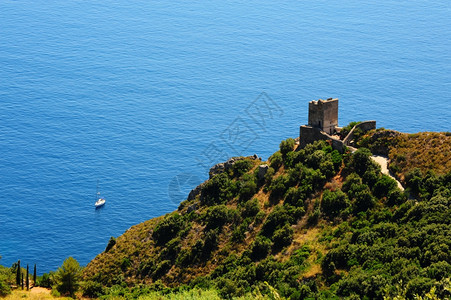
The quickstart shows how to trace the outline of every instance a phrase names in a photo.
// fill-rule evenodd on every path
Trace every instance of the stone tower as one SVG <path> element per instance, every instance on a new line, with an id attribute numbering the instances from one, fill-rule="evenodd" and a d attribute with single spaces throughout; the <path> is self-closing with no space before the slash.
<path id="1" fill-rule="evenodd" d="M 338 127 L 338 99 L 336 98 L 334 99 L 330 98 L 326 100 L 319 99 L 318 101 L 313 100 L 309 102 L 309 107 L 308 124 L 309 126 L 318 128 L 327 133 L 331 135 L 335 132 L 335 128 Z"/>

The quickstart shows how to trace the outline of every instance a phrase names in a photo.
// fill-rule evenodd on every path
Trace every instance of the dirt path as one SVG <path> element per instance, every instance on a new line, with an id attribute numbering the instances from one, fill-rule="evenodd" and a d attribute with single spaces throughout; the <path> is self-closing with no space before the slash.
<path id="1" fill-rule="evenodd" d="M 40 294 L 38 293 L 50 294 L 52 290 L 40 287 L 34 287 L 29 291 L 32 293 Z"/>
<path id="2" fill-rule="evenodd" d="M 398 187 L 399 188 L 403 191 L 404 189 L 400 182 L 391 174 L 388 168 L 388 158 L 384 156 L 375 155 L 371 156 L 371 158 L 382 167 L 381 168 L 382 173 L 387 175 L 396 180 Z"/>

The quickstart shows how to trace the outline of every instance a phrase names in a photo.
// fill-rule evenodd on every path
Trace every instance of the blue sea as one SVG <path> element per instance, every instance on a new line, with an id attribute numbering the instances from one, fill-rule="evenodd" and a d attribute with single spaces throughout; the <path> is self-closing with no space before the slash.
<path id="1" fill-rule="evenodd" d="M 175 210 L 191 189 L 207 177 L 210 166 L 231 156 L 257 154 L 264 159 L 277 150 L 281 140 L 298 135 L 299 125 L 307 123 L 308 101 L 333 97 L 339 98 L 339 124 L 345 125 L 352 121 L 375 119 L 378 126 L 411 133 L 421 131 L 451 131 L 451 1 L 404 1 L 244 1 L 83 1 L 1 0 L 0 5 L 0 246 L 1 264 L 8 266 L 20 259 L 23 264 L 37 264 L 39 274 L 57 269 L 66 257 L 73 256 L 84 266 L 104 249 L 110 237 L 122 235 L 130 226 Z M 97 180 L 100 192 L 108 200 L 103 208 L 94 210 Z"/>

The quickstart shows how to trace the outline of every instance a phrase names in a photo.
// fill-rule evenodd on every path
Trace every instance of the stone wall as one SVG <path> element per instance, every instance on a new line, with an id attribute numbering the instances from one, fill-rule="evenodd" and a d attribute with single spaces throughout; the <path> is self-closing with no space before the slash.
<path id="1" fill-rule="evenodd" d="M 358 124 L 354 126 L 348 134 L 343 140 L 344 145 L 349 146 L 351 141 L 353 140 L 354 135 L 354 131 L 358 128 L 365 132 L 374 129 L 376 129 L 376 121 L 372 120 L 370 121 L 365 121 Z"/>
<path id="2" fill-rule="evenodd" d="M 341 153 L 343 153 L 344 149 L 344 146 L 342 141 L 333 137 L 322 131 L 318 128 L 306 125 L 302 125 L 301 127 L 300 125 L 300 148 L 303 148 L 308 144 L 312 143 L 317 140 L 329 140 L 332 142 L 332 146 L 333 148 Z"/>
<path id="3" fill-rule="evenodd" d="M 336 138 L 331 136 L 325 132 L 318 128 L 306 125 L 300 126 L 300 148 L 304 148 L 307 144 L 312 143 L 317 140 L 331 140 L 333 148 L 343 154 L 345 146 L 349 146 L 354 136 L 354 132 L 356 128 L 360 128 L 363 132 L 376 128 L 376 121 L 366 121 L 358 124 L 354 126 L 347 136 L 342 140 Z"/>

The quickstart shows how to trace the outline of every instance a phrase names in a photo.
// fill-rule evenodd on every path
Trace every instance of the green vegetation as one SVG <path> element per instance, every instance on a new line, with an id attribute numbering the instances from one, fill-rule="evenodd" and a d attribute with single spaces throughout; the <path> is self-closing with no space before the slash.
<path id="1" fill-rule="evenodd" d="M 366 147 L 370 149 L 373 153 L 389 155 L 390 161 L 390 169 L 404 184 L 407 174 L 417 168 L 423 174 L 431 172 L 437 175 L 446 175 L 451 169 L 451 134 L 448 132 L 422 132 L 414 134 L 406 134 L 383 129 L 379 129 L 368 132 L 358 143 L 359 146 Z"/>
<path id="2" fill-rule="evenodd" d="M 81 273 L 81 268 L 78 262 L 74 258 L 70 257 L 64 261 L 62 265 L 55 273 L 53 277 L 53 281 L 55 285 L 53 291 L 56 295 L 60 295 L 72 297 L 75 297 L 75 294 L 78 290 L 80 285 Z"/>
<path id="3" fill-rule="evenodd" d="M 319 141 L 297 150 L 293 139 L 280 142 L 280 149 L 265 162 L 242 158 L 226 171 L 217 174 L 202 186 L 201 193 L 191 200 L 183 202 L 177 211 L 134 226 L 117 238 L 111 238 L 105 250 L 82 270 L 82 281 L 75 275 L 71 289 L 64 288 L 63 267 L 54 274 L 45 274 L 37 280 L 44 286 L 53 285 L 60 294 L 73 295 L 79 284 L 84 297 L 135 299 L 218 299 L 222 298 L 261 299 L 444 299 L 451 297 L 451 238 L 451 171 L 441 172 L 441 167 L 425 169 L 410 151 L 420 151 L 397 141 L 387 150 L 390 157 L 395 153 L 401 153 L 396 144 L 403 149 L 405 166 L 392 161 L 391 168 L 399 167 L 396 174 L 403 180 L 406 190 L 402 192 L 391 177 L 381 174 L 379 166 L 370 157 L 377 149 L 381 150 L 386 142 L 372 139 L 374 135 L 394 142 L 399 136 L 379 130 L 367 135 L 359 136 L 356 143 L 370 148 L 361 147 L 355 152 L 337 153 L 328 142 Z M 449 153 L 425 159 L 439 165 L 446 164 Z M 258 177 L 258 164 L 270 165 L 264 177 Z M 78 274 L 79 267 L 71 259 L 73 274 Z M 13 274 L 17 271 L 13 267 L 9 274 Z"/>
<path id="4" fill-rule="evenodd" d="M 85 290 L 85 295 L 120 295 L 129 298 L 145 295 L 150 298 L 193 293 L 207 293 L 211 298 L 248 297 L 257 291 L 261 297 L 273 297 L 273 291 L 282 298 L 297 299 L 311 298 L 324 299 L 344 297 L 378 299 L 398 297 L 410 299 L 432 293 L 438 297 L 450 297 L 447 281 L 451 273 L 450 240 L 450 223 L 451 175 L 436 176 L 416 170 L 406 177 L 407 192 L 399 190 L 395 181 L 380 172 L 380 168 L 370 157 L 371 151 L 363 147 L 352 153 L 339 154 L 324 140 L 296 150 L 294 140 L 289 139 L 280 143 L 280 150 L 269 158 L 270 167 L 262 180 L 257 180 L 258 161 L 244 159 L 227 171 L 216 175 L 203 186 L 201 194 L 191 201 L 182 203 L 178 211 L 133 227 L 117 240 L 115 245 L 106 253 L 101 254 L 84 269 L 84 278 L 89 284 Z M 408 192 L 417 199 L 410 199 Z"/>
<path id="5" fill-rule="evenodd" d="M 352 121 L 354 122 L 351 122 L 346 126 L 343 127 L 340 132 L 341 137 L 344 138 L 347 136 L 354 126 L 360 124 L 358 123 L 362 123 L 360 121 L 356 122 L 357 121 Z"/>
<path id="6" fill-rule="evenodd" d="M 11 286 L 14 281 L 14 271 L 9 268 L 5 268 L 7 267 L 0 266 L 0 297 L 4 297 L 9 294 L 10 294 L 11 290 Z M 0 258 L 1 260 L 1 255 Z"/>

